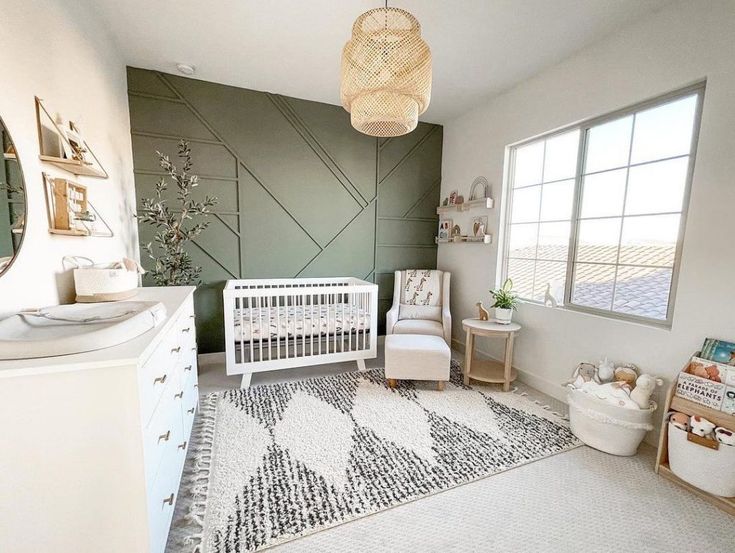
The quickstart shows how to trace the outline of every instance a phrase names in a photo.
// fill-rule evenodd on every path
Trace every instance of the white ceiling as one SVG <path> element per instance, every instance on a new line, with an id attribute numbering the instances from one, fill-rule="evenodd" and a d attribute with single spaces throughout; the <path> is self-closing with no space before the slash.
<path id="1" fill-rule="evenodd" d="M 349 37 L 352 23 L 359 14 L 383 2 L 363 0 L 85 0 L 114 37 L 128 65 L 176 73 L 175 64 L 181 62 L 196 66 L 195 78 L 334 104 L 339 104 L 339 66 L 342 47 Z M 422 120 L 442 123 L 476 105 L 479 101 L 509 88 L 632 21 L 671 2 L 666 0 L 390 0 L 389 5 L 407 9 L 418 18 L 433 55 L 433 87 L 431 105 Z"/>

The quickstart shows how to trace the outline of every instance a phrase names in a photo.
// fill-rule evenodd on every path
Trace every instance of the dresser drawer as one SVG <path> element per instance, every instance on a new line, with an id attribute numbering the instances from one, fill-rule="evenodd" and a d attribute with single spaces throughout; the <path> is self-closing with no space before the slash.
<path id="1" fill-rule="evenodd" d="M 189 439 L 198 404 L 199 396 L 199 390 L 195 373 L 184 388 L 183 417 L 183 422 L 184 436 Z"/>
<path id="2" fill-rule="evenodd" d="M 181 416 L 181 399 L 174 398 L 175 383 L 171 381 L 171 385 L 167 386 L 150 422 L 144 433 L 145 474 L 147 483 L 152 483 L 160 471 L 162 459 L 170 454 L 175 454 L 177 448 L 185 441 Z"/>
<path id="3" fill-rule="evenodd" d="M 155 480 L 148 490 L 148 509 L 150 553 L 164 553 L 175 505 L 179 490 L 178 489 L 185 455 L 180 453 L 178 449 L 172 450 L 170 449 L 162 460 L 161 465 Z"/>
<path id="4" fill-rule="evenodd" d="M 170 385 L 177 375 L 182 346 L 176 344 L 170 332 L 169 336 L 165 336 L 154 352 L 143 365 L 139 371 L 139 383 L 141 407 L 141 419 L 144 426 L 148 424 L 164 392 Z"/>

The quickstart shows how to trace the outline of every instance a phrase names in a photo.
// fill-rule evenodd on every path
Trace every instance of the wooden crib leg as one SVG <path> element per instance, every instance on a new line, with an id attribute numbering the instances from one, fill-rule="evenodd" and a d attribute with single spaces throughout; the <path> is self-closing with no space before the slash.
<path id="1" fill-rule="evenodd" d="M 248 389 L 250 386 L 251 381 L 252 373 L 243 373 L 240 388 L 243 389 Z"/>
<path id="2" fill-rule="evenodd" d="M 357 362 L 358 370 L 361 371 L 365 371 L 366 369 L 365 360 L 363 359 L 357 359 L 356 362 Z"/>

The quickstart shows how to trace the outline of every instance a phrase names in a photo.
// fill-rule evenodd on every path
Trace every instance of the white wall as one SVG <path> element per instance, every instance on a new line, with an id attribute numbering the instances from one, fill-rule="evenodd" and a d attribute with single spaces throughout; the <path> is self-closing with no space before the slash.
<path id="1" fill-rule="evenodd" d="M 113 260 L 124 255 L 137 257 L 137 229 L 133 218 L 134 192 L 125 64 L 98 22 L 76 2 L 60 0 L 2 0 L 2 30 L 0 37 L 0 114 L 14 141 L 24 172 L 28 204 L 26 233 L 19 256 L 11 268 L 0 277 L 0 315 L 22 308 L 43 306 L 73 299 L 73 284 L 68 273 L 62 274 L 61 258 L 68 254 L 82 255 L 101 261 Z M 111 177 L 106 180 L 77 177 L 40 162 L 34 103 L 35 95 L 43 99 L 52 116 L 59 112 L 66 120 L 78 122 L 88 142 Z M 114 238 L 88 238 L 53 236 L 49 235 L 41 171 L 61 177 L 70 178 L 88 186 L 89 197 L 116 234 Z"/>
<path id="2" fill-rule="evenodd" d="M 707 336 L 735 339 L 735 2 L 724 0 L 677 3 L 622 30 L 518 86 L 503 95 L 445 125 L 442 197 L 457 187 L 465 195 L 476 175 L 485 175 L 493 185 L 494 195 L 500 202 L 506 145 L 586 118 L 606 113 L 706 78 L 707 86 L 672 330 L 667 330 L 524 303 L 515 317 L 524 327 L 516 344 L 514 362 L 527 382 L 557 397 L 564 397 L 560 384 L 580 361 L 594 361 L 607 354 L 612 360 L 634 362 L 644 370 L 667 377 L 669 381 Z M 463 340 L 462 318 L 475 315 L 474 303 L 481 299 L 488 303 L 488 289 L 495 284 L 499 245 L 497 239 L 491 247 L 475 245 L 439 245 L 438 268 L 453 271 L 452 302 L 455 339 Z M 498 238 L 500 209 L 490 211 L 490 227 Z M 501 356 L 501 351 L 486 341 L 479 346 L 490 355 Z"/>

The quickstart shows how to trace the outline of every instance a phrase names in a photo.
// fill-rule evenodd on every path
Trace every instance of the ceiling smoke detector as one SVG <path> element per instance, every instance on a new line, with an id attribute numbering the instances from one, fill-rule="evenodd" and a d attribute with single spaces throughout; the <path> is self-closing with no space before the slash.
<path id="1" fill-rule="evenodd" d="M 177 63 L 176 66 L 177 70 L 181 73 L 185 75 L 190 76 L 194 74 L 195 72 L 195 67 L 191 65 L 182 63 Z"/>

